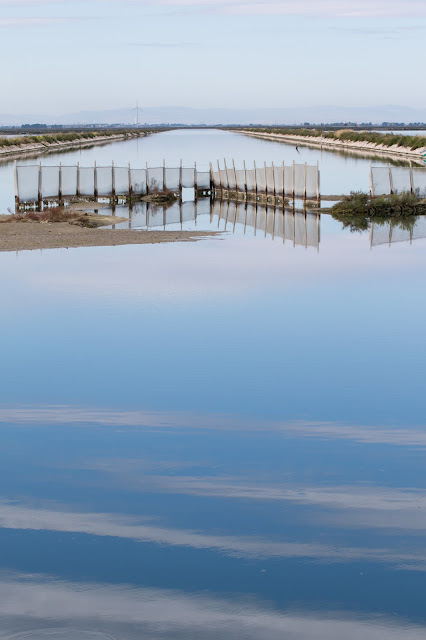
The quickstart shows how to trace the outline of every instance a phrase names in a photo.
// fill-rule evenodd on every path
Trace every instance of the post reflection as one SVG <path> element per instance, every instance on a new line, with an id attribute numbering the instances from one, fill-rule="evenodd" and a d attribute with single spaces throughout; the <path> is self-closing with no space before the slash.
<path id="1" fill-rule="evenodd" d="M 156 205 L 149 202 L 138 202 L 129 207 L 129 219 L 128 228 L 133 229 L 175 229 L 182 230 L 196 227 L 201 230 L 222 230 L 241 235 L 263 236 L 295 246 L 313 247 L 319 250 L 320 238 L 320 214 L 306 209 L 282 208 L 267 204 L 250 202 L 239 202 L 223 199 L 199 199 L 195 201 L 175 202 L 170 205 Z"/>

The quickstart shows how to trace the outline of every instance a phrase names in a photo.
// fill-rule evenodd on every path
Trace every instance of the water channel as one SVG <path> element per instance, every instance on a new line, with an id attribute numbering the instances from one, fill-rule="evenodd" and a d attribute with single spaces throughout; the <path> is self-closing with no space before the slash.
<path id="1" fill-rule="evenodd" d="M 197 242 L 6 253 L 0 254 L 1 281 L 0 496 L 0 639 L 121 640 L 341 640 L 419 640 L 426 635 L 424 597 L 426 586 L 425 369 L 426 337 L 424 332 L 426 239 L 372 246 L 369 233 L 351 233 L 326 214 L 320 215 L 319 246 L 289 241 L 278 234 L 249 232 L 239 220 L 220 235 Z M 62 161 L 140 163 L 185 160 L 204 164 L 217 157 L 292 162 L 297 152 L 290 146 L 223 133 L 176 131 L 139 140 L 63 154 Z M 367 187 L 370 160 L 301 148 L 302 161 L 321 163 L 323 191 L 331 193 Z M 5 208 L 13 196 L 9 182 L 13 164 L 2 164 L 0 199 Z M 199 214 L 196 225 L 217 230 L 220 209 Z M 42 162 L 56 163 L 59 156 L 48 155 Z M 143 210 L 135 227 L 144 229 Z"/>

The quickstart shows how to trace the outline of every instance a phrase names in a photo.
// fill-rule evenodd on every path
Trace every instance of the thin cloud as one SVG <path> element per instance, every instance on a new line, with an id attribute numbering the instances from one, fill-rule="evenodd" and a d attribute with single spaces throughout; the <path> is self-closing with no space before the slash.
<path id="1" fill-rule="evenodd" d="M 17 27 L 41 27 L 62 24 L 75 23 L 89 20 L 89 18 L 59 17 L 25 17 L 21 18 L 0 18 L 0 28 Z"/>
<path id="2" fill-rule="evenodd" d="M 358 18 L 368 17 L 391 18 L 397 17 L 410 18 L 420 18 L 426 16 L 426 6 L 423 0 L 407 0 L 403 3 L 398 0 L 269 0 L 269 2 L 261 2 L 257 0 L 210 0 L 155 0 L 125 0 L 128 4 L 132 4 L 149 7 L 171 7 L 183 10 L 192 9 L 193 11 L 206 10 L 213 13 L 218 13 L 242 15 L 278 15 L 317 16 L 327 18 Z M 19 6 L 33 6 L 51 4 L 72 5 L 71 0 L 6 0 L 0 0 L 0 5 Z M 92 0 L 93 2 L 105 4 L 105 0 Z M 111 4 L 118 4 L 117 0 L 106 0 Z"/>

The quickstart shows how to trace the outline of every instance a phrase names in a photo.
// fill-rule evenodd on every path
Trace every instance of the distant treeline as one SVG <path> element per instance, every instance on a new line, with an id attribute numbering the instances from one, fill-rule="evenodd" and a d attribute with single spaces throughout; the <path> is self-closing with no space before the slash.
<path id="1" fill-rule="evenodd" d="M 346 141 L 357 142 L 362 141 L 371 143 L 384 145 L 390 147 L 395 146 L 406 147 L 414 150 L 426 147 L 426 136 L 414 136 L 366 131 L 356 131 L 349 129 L 334 131 L 329 131 L 317 129 L 293 128 L 275 128 L 269 127 L 267 128 L 251 128 L 246 130 L 260 133 L 288 135 L 294 135 L 308 137 L 321 137 Z"/>

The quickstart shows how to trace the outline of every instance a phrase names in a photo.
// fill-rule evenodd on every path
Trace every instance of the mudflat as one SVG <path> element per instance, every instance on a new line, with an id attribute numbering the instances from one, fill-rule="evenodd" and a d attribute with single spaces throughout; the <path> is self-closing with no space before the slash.
<path id="1" fill-rule="evenodd" d="M 87 228 L 63 222 L 50 223 L 10 221 L 0 225 L 0 252 L 46 249 L 127 245 L 134 244 L 151 244 L 173 242 L 193 242 L 205 237 L 219 235 L 219 232 L 193 231 L 156 231 L 113 229 Z"/>

